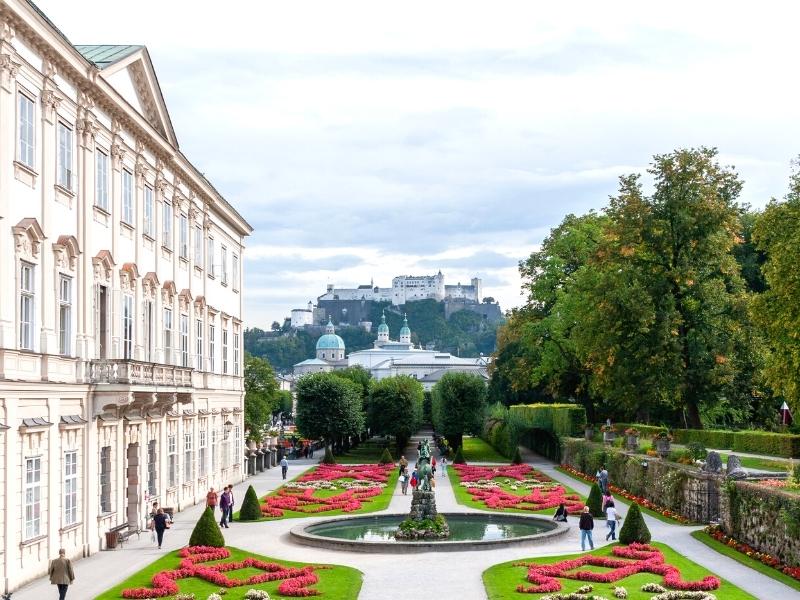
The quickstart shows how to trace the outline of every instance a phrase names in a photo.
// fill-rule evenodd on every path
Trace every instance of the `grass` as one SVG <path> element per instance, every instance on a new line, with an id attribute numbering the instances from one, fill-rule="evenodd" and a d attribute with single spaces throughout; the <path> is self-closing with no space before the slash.
<path id="1" fill-rule="evenodd" d="M 555 513 L 556 508 L 550 508 L 537 511 L 533 511 L 515 508 L 499 509 L 493 509 L 486 506 L 483 501 L 473 499 L 472 495 L 468 491 L 466 487 L 460 485 L 460 477 L 454 467 L 448 467 L 448 474 L 456 499 L 458 503 L 481 511 L 526 514 L 545 514 L 550 515 Z M 521 496 L 530 493 L 529 491 L 515 491 L 502 481 L 505 477 L 501 477 L 499 483 L 501 488 L 510 493 Z M 568 494 L 578 494 L 574 490 L 560 483 Z M 585 503 L 585 497 L 581 497 Z"/>
<path id="2" fill-rule="evenodd" d="M 783 461 L 775 459 L 751 457 L 745 457 L 739 456 L 740 461 L 742 466 L 746 468 L 768 471 L 779 472 L 786 472 L 789 464 L 789 460 Z M 719 453 L 722 460 L 726 465 L 727 463 L 728 457 L 732 452 Z"/>
<path id="3" fill-rule="evenodd" d="M 506 464 L 510 463 L 510 459 L 505 457 L 500 454 L 490 445 L 479 437 L 473 437 L 465 436 L 463 439 L 463 446 L 462 450 L 464 458 L 467 463 L 475 462 L 479 463 L 484 462 L 493 462 Z"/>
<path id="4" fill-rule="evenodd" d="M 322 592 L 325 597 L 346 600 L 357 600 L 362 583 L 362 574 L 357 570 L 346 566 L 330 565 L 334 568 L 315 571 L 320 581 L 312 587 Z M 123 589 L 130 588 L 149 587 L 154 574 L 160 571 L 177 569 L 181 560 L 176 550 L 165 555 L 113 588 L 96 597 L 95 600 L 119 600 Z M 210 594 L 219 591 L 219 586 L 195 577 L 177 580 L 181 593 L 195 593 L 197 600 L 204 600 Z M 276 593 L 280 580 L 260 584 L 226 588 L 225 600 L 241 600 L 249 589 L 265 590 L 274 598 L 284 598 Z M 213 564 L 217 562 L 240 561 L 248 557 L 253 557 L 264 561 L 273 562 L 283 565 L 300 567 L 308 564 L 280 560 L 255 554 L 233 547 L 228 547 L 232 555 L 223 561 L 210 562 L 204 564 Z M 247 576 L 261 572 L 255 569 L 242 569 L 235 571 L 229 571 L 227 575 L 236 577 Z"/>
<path id="5" fill-rule="evenodd" d="M 716 551 L 738 562 L 796 590 L 800 591 L 800 581 L 760 562 L 716 540 L 704 531 L 697 531 L 690 533 L 694 538 Z"/>
<path id="6" fill-rule="evenodd" d="M 379 495 L 362 502 L 362 508 L 356 511 L 346 512 L 341 509 L 316 513 L 307 513 L 290 510 L 284 510 L 284 515 L 280 517 L 266 517 L 252 522 L 267 521 L 274 521 L 292 518 L 306 518 L 315 516 L 324 517 L 363 514 L 383 510 L 387 508 L 397 484 L 399 473 L 395 467 L 391 472 L 386 486 Z M 337 490 L 319 490 L 314 493 L 314 498 L 325 498 L 340 494 L 346 490 L 339 489 Z M 277 496 L 279 488 L 266 495 L 268 496 Z M 239 520 L 239 511 L 234 513 L 234 521 Z M 295 479 L 303 475 L 305 473 L 300 473 Z M 266 496 L 258 496 L 261 500 Z"/>
<path id="7" fill-rule="evenodd" d="M 528 570 L 524 567 L 516 567 L 512 565 L 521 562 L 543 564 L 555 563 L 567 559 L 576 558 L 584 554 L 575 554 L 552 557 L 545 557 L 517 560 L 492 566 L 483 573 L 483 580 L 489 600 L 518 600 L 521 596 L 515 589 L 520 584 L 529 585 L 525 577 Z M 631 576 L 612 584 L 592 583 L 593 594 L 612 599 L 614 587 L 626 587 L 629 600 L 649 600 L 655 594 L 641 591 L 641 586 L 646 583 L 655 582 L 661 584 L 663 577 L 648 573 L 644 573 Z M 666 545 L 654 543 L 664 554 L 666 562 L 679 568 L 685 580 L 698 580 L 709 574 L 705 568 L 682 556 Z M 755 597 L 722 579 L 722 586 L 713 592 L 718 598 L 728 600 L 755 600 Z M 559 579 L 562 583 L 562 593 L 574 592 L 588 583 L 569 579 Z M 611 555 L 611 545 L 591 553 L 597 556 Z M 524 594 L 526 598 L 537 599 L 547 594 Z M 581 570 L 604 571 L 608 570 L 598 567 L 582 567 Z"/>
<path id="8" fill-rule="evenodd" d="M 371 440 L 359 444 L 356 448 L 352 449 L 345 454 L 335 455 L 336 462 L 342 464 L 373 464 L 379 462 L 384 446 L 382 443 Z M 389 447 L 390 454 L 394 457 L 395 453 L 391 443 Z M 324 454 L 323 450 L 320 459 Z"/>

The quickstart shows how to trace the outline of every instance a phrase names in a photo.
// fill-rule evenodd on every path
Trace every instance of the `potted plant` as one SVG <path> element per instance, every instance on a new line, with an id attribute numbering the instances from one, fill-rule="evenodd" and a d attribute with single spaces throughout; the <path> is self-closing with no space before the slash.
<path id="1" fill-rule="evenodd" d="M 665 458 L 669 455 L 672 437 L 667 429 L 662 429 L 654 436 L 653 440 L 656 451 L 661 458 Z"/>
<path id="2" fill-rule="evenodd" d="M 585 423 L 583 427 L 584 427 L 585 440 L 589 441 L 593 441 L 592 440 L 594 436 L 594 425 L 590 423 Z"/>
<path id="3" fill-rule="evenodd" d="M 608 444 L 612 444 L 615 439 L 616 435 L 616 430 L 613 425 L 608 425 L 606 424 L 601 426 L 601 430 L 603 433 L 603 441 Z"/>
<path id="4" fill-rule="evenodd" d="M 639 438 L 640 434 L 638 430 L 634 427 L 630 427 L 625 430 L 626 438 L 626 445 L 627 449 L 633 451 L 637 451 L 639 447 Z"/>

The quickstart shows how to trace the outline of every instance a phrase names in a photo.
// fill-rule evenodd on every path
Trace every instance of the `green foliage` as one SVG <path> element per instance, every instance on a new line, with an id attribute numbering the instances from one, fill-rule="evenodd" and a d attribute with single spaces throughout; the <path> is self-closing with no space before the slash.
<path id="1" fill-rule="evenodd" d="M 379 435 L 394 435 L 397 454 L 403 453 L 409 439 L 419 428 L 422 422 L 424 391 L 422 384 L 415 378 L 405 375 L 384 378 L 372 383 L 370 387 L 367 420 L 372 433 Z"/>
<path id="2" fill-rule="evenodd" d="M 211 509 L 207 507 L 202 513 L 191 534 L 189 542 L 189 546 L 201 546 L 224 547 L 225 541 L 220 528 L 215 519 L 214 514 Z"/>
<path id="3" fill-rule="evenodd" d="M 587 499 L 587 505 L 593 517 L 600 517 L 604 516 L 602 508 L 602 493 L 598 484 L 592 484 L 589 495 Z"/>
<path id="4" fill-rule="evenodd" d="M 424 391 L 423 406 L 423 423 L 432 423 L 432 399 L 430 391 Z"/>
<path id="5" fill-rule="evenodd" d="M 399 529 L 405 533 L 431 531 L 439 534 L 443 533 L 447 525 L 445 517 L 438 513 L 433 519 L 428 518 L 419 520 L 411 518 L 404 519 L 399 525 Z"/>
<path id="6" fill-rule="evenodd" d="M 287 390 L 279 390 L 277 393 L 277 401 L 276 405 L 273 409 L 273 414 L 280 412 L 284 415 L 288 415 L 292 414 L 293 408 L 293 400 L 292 393 Z"/>
<path id="7" fill-rule="evenodd" d="M 701 442 L 693 441 L 686 444 L 686 449 L 690 455 L 693 460 L 701 460 L 706 458 L 707 451 L 704 445 Z"/>
<path id="8" fill-rule="evenodd" d="M 337 464 L 333 454 L 331 447 L 328 445 L 326 445 L 324 455 L 322 462 L 324 464 Z"/>
<path id="9" fill-rule="evenodd" d="M 239 521 L 256 521 L 262 518 L 259 499 L 252 485 L 249 485 L 244 497 L 241 508 L 239 512 Z"/>
<path id="10" fill-rule="evenodd" d="M 531 405 L 513 406 L 509 409 L 510 414 L 514 414 L 526 428 L 543 429 L 558 435 L 570 436 L 575 435 L 582 431 L 583 425 L 586 421 L 586 412 L 584 407 L 572 404 L 535 404 Z"/>
<path id="11" fill-rule="evenodd" d="M 362 387 L 345 378 L 329 373 L 313 373 L 301 377 L 296 384 L 297 410 L 295 422 L 300 433 L 305 437 L 315 439 L 324 438 L 327 445 L 341 436 L 358 435 L 363 431 L 364 419 L 362 411 Z"/>
<path id="12" fill-rule="evenodd" d="M 244 360 L 244 386 L 245 390 L 244 409 L 245 428 L 248 432 L 248 436 L 254 439 L 260 439 L 261 433 L 271 422 L 271 416 L 274 408 L 279 405 L 279 391 L 275 374 L 270 364 L 265 360 L 247 354 Z"/>
<path id="13" fill-rule="evenodd" d="M 755 431 L 742 431 L 733 433 L 733 450 L 735 451 L 786 457 L 800 457 L 800 435 L 784 434 Z"/>
<path id="14" fill-rule="evenodd" d="M 482 378 L 474 374 L 462 372 L 446 372 L 433 388 L 432 393 L 432 408 L 433 420 L 436 431 L 446 438 L 451 447 L 461 447 L 464 434 L 480 434 L 486 401 L 486 387 Z"/>
<path id="15" fill-rule="evenodd" d="M 707 448 L 718 449 L 731 449 L 733 446 L 733 436 L 734 432 L 726 430 L 718 430 L 676 429 L 673 432 L 673 441 L 680 444 L 687 444 L 694 441 L 704 444 Z"/>
<path id="16" fill-rule="evenodd" d="M 619 541 L 623 544 L 628 545 L 635 542 L 640 543 L 649 543 L 651 539 L 651 535 L 642 515 L 638 504 L 631 503 L 624 522 L 619 534 Z"/>
<path id="17" fill-rule="evenodd" d="M 466 462 L 463 455 L 462 448 L 463 447 L 459 446 L 456 451 L 453 461 L 454 464 L 466 464 Z"/>
<path id="18" fill-rule="evenodd" d="M 513 465 L 519 465 L 523 463 L 523 460 L 520 451 L 520 450 L 518 446 L 515 450 L 514 454 L 511 461 Z"/>
<path id="19" fill-rule="evenodd" d="M 384 448 L 378 463 L 384 465 L 388 464 L 392 464 L 394 461 L 388 449 L 389 448 Z"/>

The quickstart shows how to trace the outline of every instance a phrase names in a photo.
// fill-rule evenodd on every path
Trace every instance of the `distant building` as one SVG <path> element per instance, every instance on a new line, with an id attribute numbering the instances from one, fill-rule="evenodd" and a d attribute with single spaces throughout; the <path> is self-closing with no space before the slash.
<path id="1" fill-rule="evenodd" d="M 291 311 L 291 327 L 296 329 L 315 324 L 314 323 L 314 311 L 312 302 L 309 301 L 307 308 L 296 308 Z"/>
<path id="2" fill-rule="evenodd" d="M 391 288 L 383 288 L 372 285 L 361 285 L 355 288 L 335 288 L 333 284 L 328 284 L 326 293 L 318 297 L 318 301 L 328 301 L 332 300 L 347 301 L 362 301 L 390 302 L 397 307 L 410 302 L 428 299 L 443 301 L 451 298 L 465 300 L 476 303 L 480 303 L 482 294 L 482 280 L 476 277 L 471 279 L 470 285 L 445 285 L 444 276 L 440 271 L 435 275 L 425 275 L 421 276 L 405 275 L 393 277 Z"/>
<path id="3" fill-rule="evenodd" d="M 344 368 L 348 366 L 345 357 L 345 344 L 342 338 L 335 333 L 335 327 L 329 319 L 326 329 L 326 333 L 319 338 L 316 345 L 316 357 L 294 365 L 294 374 L 297 376 L 315 372 L 329 372 L 336 368 Z"/>

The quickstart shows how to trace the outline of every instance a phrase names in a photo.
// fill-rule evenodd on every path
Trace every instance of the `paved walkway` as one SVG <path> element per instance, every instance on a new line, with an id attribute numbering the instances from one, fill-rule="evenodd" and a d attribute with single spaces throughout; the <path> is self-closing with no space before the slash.
<path id="1" fill-rule="evenodd" d="M 427 573 L 424 584 L 425 596 L 450 598 L 457 594 L 459 600 L 487 600 L 481 577 L 484 570 L 497 563 L 529 557 L 575 553 L 580 547 L 576 519 L 570 519 L 571 530 L 564 536 L 544 544 L 468 552 L 432 552 L 397 556 L 336 551 L 297 545 L 290 541 L 288 531 L 300 523 L 320 519 L 324 516 L 246 524 L 234 523 L 225 533 L 226 540 L 231 545 L 279 559 L 317 563 L 330 563 L 351 566 L 363 572 L 365 578 L 359 600 L 380 600 L 417 597 L 410 585 L 415 573 Z M 654 538 L 669 545 L 715 573 L 746 590 L 758 598 L 798 598 L 796 591 L 717 553 L 690 537 L 689 533 L 697 528 L 673 525 L 645 516 Z M 148 534 L 116 551 L 101 552 L 75 563 L 77 581 L 68 594 L 72 600 L 90 600 L 162 555 L 149 540 Z M 166 533 L 165 549 L 173 550 L 185 545 L 202 507 L 196 506 L 180 513 L 174 528 Z M 553 463 L 526 451 L 523 456 L 527 462 L 582 494 L 588 494 L 587 484 L 555 471 Z M 236 488 L 237 501 L 241 502 L 247 485 L 252 484 L 261 495 L 281 485 L 280 469 L 272 469 L 249 479 Z M 436 479 L 437 505 L 441 512 L 462 512 L 468 509 L 457 504 L 449 479 L 438 474 Z M 55 596 L 54 589 L 43 578 L 14 593 L 14 600 L 39 600 Z M 411 495 L 403 496 L 397 485 L 386 513 L 405 513 L 410 509 Z M 422 432 L 411 441 L 405 456 L 413 464 L 417 457 L 416 444 L 420 436 L 430 437 L 430 432 Z M 292 461 L 290 476 L 298 475 L 299 468 L 309 468 L 316 460 Z M 605 545 L 605 528 L 600 525 L 595 534 L 597 546 Z M 628 507 L 620 501 L 621 514 Z"/>

